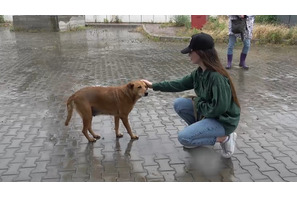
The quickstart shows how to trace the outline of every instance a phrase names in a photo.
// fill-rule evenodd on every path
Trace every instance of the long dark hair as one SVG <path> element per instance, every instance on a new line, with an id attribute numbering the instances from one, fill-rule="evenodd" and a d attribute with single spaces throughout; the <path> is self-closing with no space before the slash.
<path id="1" fill-rule="evenodd" d="M 203 63 L 206 68 L 212 71 L 215 71 L 228 78 L 230 83 L 232 95 L 232 97 L 235 103 L 240 107 L 235 88 L 231 78 L 229 74 L 225 68 L 222 65 L 218 56 L 217 52 L 215 48 L 211 48 L 213 49 L 203 50 L 196 50 L 196 52 L 200 57 Z"/>

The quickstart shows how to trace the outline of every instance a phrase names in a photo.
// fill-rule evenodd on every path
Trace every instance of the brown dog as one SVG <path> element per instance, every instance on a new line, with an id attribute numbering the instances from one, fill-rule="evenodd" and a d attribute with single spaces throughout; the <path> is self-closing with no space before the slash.
<path id="1" fill-rule="evenodd" d="M 128 115 L 131 111 L 137 100 L 143 96 L 147 96 L 148 95 L 147 91 L 148 87 L 144 82 L 140 81 L 134 81 L 122 86 L 114 87 L 89 87 L 83 88 L 79 90 L 68 98 L 67 105 L 68 114 L 65 123 L 66 127 L 68 125 L 72 115 L 74 107 L 80 115 L 82 119 L 83 123 L 83 128 L 82 132 L 89 141 L 93 142 L 100 138 L 100 136 L 94 133 L 91 126 L 92 124 L 92 116 L 100 115 L 113 115 L 115 122 L 115 129 L 116 137 L 121 137 L 124 135 L 119 132 L 119 119 L 121 119 L 131 138 L 132 139 L 138 139 L 138 136 L 132 133 L 128 120 Z M 93 138 L 88 135 L 88 131 L 92 134 Z"/>

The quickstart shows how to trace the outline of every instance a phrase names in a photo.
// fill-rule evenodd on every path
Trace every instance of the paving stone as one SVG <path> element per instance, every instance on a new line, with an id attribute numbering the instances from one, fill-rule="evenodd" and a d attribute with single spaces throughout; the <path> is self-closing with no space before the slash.
<path id="1" fill-rule="evenodd" d="M 193 175 L 187 174 L 186 175 L 178 176 L 174 177 L 176 178 L 176 181 L 181 182 L 191 182 L 195 181 L 193 177 L 191 176 Z"/>
<path id="2" fill-rule="evenodd" d="M 131 162 L 131 166 L 132 168 L 131 173 L 140 173 L 145 172 L 143 165 L 144 162 L 142 161 L 131 161 L 130 164 Z"/>
<path id="3" fill-rule="evenodd" d="M 31 174 L 31 171 L 35 168 L 21 168 L 19 169 L 20 173 L 15 179 L 14 177 L 14 181 L 30 181 L 31 179 L 30 172 Z"/>
<path id="4" fill-rule="evenodd" d="M 2 155 L 2 158 L 11 158 L 15 156 L 15 152 L 19 149 L 17 148 L 8 148 L 4 151 L 6 152 Z"/>
<path id="5" fill-rule="evenodd" d="M 264 152 L 263 151 L 262 156 L 265 160 L 267 164 L 280 163 L 280 161 L 275 158 L 271 152 Z"/>
<path id="6" fill-rule="evenodd" d="M 284 179 L 281 177 L 280 176 L 278 171 L 266 171 L 262 173 L 267 176 L 272 180 L 270 181 L 279 182 L 284 182 Z"/>
<path id="7" fill-rule="evenodd" d="M 285 181 L 292 182 L 296 182 L 297 181 L 297 177 L 283 177 L 285 178 L 281 178 Z"/>
<path id="8" fill-rule="evenodd" d="M 252 174 L 246 173 L 242 174 L 237 174 L 236 176 L 239 180 L 240 181 L 248 182 L 252 182 L 255 180 L 252 180 L 251 175 Z"/>
<path id="9" fill-rule="evenodd" d="M 245 154 L 247 154 L 247 158 L 250 159 L 254 159 L 261 158 L 261 156 L 256 153 L 255 152 L 254 148 L 241 148 L 240 150 L 244 151 Z"/>
<path id="10" fill-rule="evenodd" d="M 162 175 L 163 175 L 165 183 L 166 182 L 172 182 L 177 181 L 175 177 L 175 171 L 162 171 Z"/>
<path id="11" fill-rule="evenodd" d="M 104 167 L 100 164 L 98 164 L 95 166 L 90 167 L 90 179 L 89 181 L 95 182 L 99 182 L 104 181 L 103 176 L 102 178 L 102 174 L 104 171 Z"/>
<path id="12" fill-rule="evenodd" d="M 289 169 L 297 169 L 297 165 L 294 163 L 290 157 L 276 157 L 277 160 L 282 161 L 285 166 Z"/>
<path id="13" fill-rule="evenodd" d="M 8 169 L 1 174 L 3 175 L 18 175 L 19 173 L 19 169 L 22 165 L 22 163 L 17 163 L 13 164 L 10 164 Z"/>
<path id="14" fill-rule="evenodd" d="M 279 157 L 286 157 L 286 153 L 285 155 L 284 153 L 279 151 L 277 147 L 264 147 L 265 149 L 272 153 L 272 156 L 276 158 Z"/>
<path id="15" fill-rule="evenodd" d="M 45 174 L 44 179 L 55 179 L 53 180 L 58 179 L 59 181 L 60 177 L 60 174 L 59 176 L 57 167 L 53 166 L 48 166 L 46 167 L 47 171 L 46 176 Z"/>
<path id="16" fill-rule="evenodd" d="M 68 182 L 73 181 L 73 180 L 72 176 L 73 172 L 69 172 L 65 171 L 67 172 L 59 172 L 60 177 L 60 181 L 63 182 Z"/>
<path id="17" fill-rule="evenodd" d="M 66 102 L 68 97 L 82 87 L 99 85 L 108 86 L 122 85 L 132 80 L 145 79 L 155 82 L 180 78 L 192 72 L 197 66 L 190 64 L 188 56 L 181 55 L 179 50 L 185 47 L 185 42 L 154 42 L 129 28 L 91 28 L 77 32 L 30 34 L 22 32 L 11 32 L 7 27 L 0 27 L 0 37 L 2 41 L 0 48 L 0 181 L 31 181 L 36 182 L 83 181 L 142 181 L 230 181 L 241 182 L 296 181 L 297 169 L 297 137 L 296 133 L 297 101 L 297 75 L 295 54 L 297 50 L 296 46 L 265 46 L 253 45 L 249 53 L 248 63 L 251 67 L 247 72 L 235 65 L 228 71 L 233 79 L 241 106 L 241 119 L 237 130 L 238 136 L 235 154 L 227 161 L 220 159 L 221 147 L 217 144 L 211 148 L 217 155 L 204 160 L 210 169 L 213 165 L 212 160 L 218 158 L 219 170 L 213 175 L 202 174 L 201 169 L 193 168 L 193 151 L 186 150 L 178 141 L 178 132 L 184 129 L 187 125 L 175 112 L 173 108 L 174 99 L 188 93 L 168 93 L 149 91 L 149 96 L 138 101 L 129 116 L 132 130 L 140 136 L 139 140 L 130 142 L 130 138 L 121 122 L 120 129 L 124 134 L 124 138 L 116 139 L 114 132 L 114 121 L 112 116 L 96 116 L 93 120 L 93 129 L 103 137 L 94 143 L 89 143 L 82 133 L 82 122 L 80 116 L 75 112 L 68 127 L 64 126 L 66 115 Z M 226 61 L 226 45 L 217 43 L 216 48 L 223 64 Z M 241 51 L 241 47 L 235 47 L 234 52 L 236 62 Z"/>
<path id="18" fill-rule="evenodd" d="M 159 160 L 155 160 L 159 165 L 160 168 L 157 170 L 162 171 L 172 171 L 173 169 L 169 164 L 169 159 L 157 159 Z"/>
<path id="19" fill-rule="evenodd" d="M 265 171 L 270 171 L 275 169 L 271 167 L 267 164 L 265 159 L 251 159 L 251 161 L 255 163 L 258 167 L 260 172 Z"/>
<path id="20" fill-rule="evenodd" d="M 35 164 L 36 164 L 36 168 L 33 169 L 32 173 L 46 173 L 47 171 L 46 167 L 48 162 L 46 161 L 40 162 L 36 161 Z"/>
<path id="21" fill-rule="evenodd" d="M 30 182 L 40 182 L 44 181 L 42 180 L 46 173 L 32 173 L 30 174 L 31 178 Z"/>
<path id="22" fill-rule="evenodd" d="M 240 174 L 244 174 L 248 173 L 247 170 L 243 169 L 240 165 L 241 163 L 237 160 L 233 160 L 232 163 L 233 167 L 233 171 L 235 175 Z"/>
<path id="23" fill-rule="evenodd" d="M 252 142 L 248 143 L 249 147 L 253 148 L 253 149 L 256 153 L 260 153 L 260 154 L 264 152 L 267 152 L 266 148 L 265 150 L 264 147 L 260 144 L 262 143 L 255 142 Z"/>
<path id="24" fill-rule="evenodd" d="M 257 166 L 243 166 L 243 169 L 247 170 L 251 175 L 251 178 L 254 180 L 263 179 L 267 179 L 267 176 L 263 175 L 263 172 L 260 172 Z"/>
<path id="25" fill-rule="evenodd" d="M 227 168 L 226 169 L 222 169 L 220 172 L 221 180 L 219 181 L 228 182 L 234 182 L 238 181 L 237 178 L 235 178 L 233 169 Z"/>
<path id="26" fill-rule="evenodd" d="M 132 181 L 139 182 L 146 182 L 147 181 L 146 177 L 147 173 L 146 172 L 144 173 L 133 173 L 132 172 L 131 177 L 135 179 Z"/>
<path id="27" fill-rule="evenodd" d="M 4 158 L 2 160 L 1 158 L 0 165 L 0 169 L 7 169 L 10 167 L 8 166 L 10 161 L 12 161 L 12 158 L 6 158 L 8 159 Z"/>
<path id="28" fill-rule="evenodd" d="M 160 166 L 144 166 L 144 167 L 148 174 L 146 176 L 147 181 L 164 181 L 164 178 L 162 174 L 158 171 L 159 167 Z"/>
<path id="29" fill-rule="evenodd" d="M 235 154 L 234 156 L 240 163 L 241 167 L 246 166 L 251 166 L 255 164 L 249 160 L 245 154 Z"/>
<path id="30" fill-rule="evenodd" d="M 15 181 L 15 178 L 17 178 L 17 175 L 6 175 L 8 176 L 3 175 L 2 177 L 1 175 L 1 181 L 4 182 L 11 182 Z"/>
<path id="31" fill-rule="evenodd" d="M 104 172 L 102 176 L 102 178 L 103 178 L 105 182 L 116 182 L 117 181 L 119 177 L 118 173 L 112 173 Z"/>
<path id="32" fill-rule="evenodd" d="M 27 168 L 34 167 L 38 166 L 36 164 L 36 160 L 40 157 L 29 157 L 25 158 L 26 162 L 22 165 L 22 168 Z"/>

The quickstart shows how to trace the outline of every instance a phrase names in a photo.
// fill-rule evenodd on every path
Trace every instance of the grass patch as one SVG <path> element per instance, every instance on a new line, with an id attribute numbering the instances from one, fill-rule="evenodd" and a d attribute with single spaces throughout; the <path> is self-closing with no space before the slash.
<path id="1" fill-rule="evenodd" d="M 288 26 L 277 23 L 274 17 L 266 17 L 257 16 L 259 22 L 254 22 L 253 35 L 252 41 L 253 40 L 260 44 L 285 44 L 292 45 L 297 44 L 297 26 L 288 27 Z M 210 16 L 205 24 L 201 30 L 198 30 L 194 28 L 190 28 L 184 27 L 177 33 L 177 36 L 189 37 L 196 33 L 203 32 L 210 34 L 216 42 L 228 42 L 228 16 L 218 16 L 215 18 Z"/>

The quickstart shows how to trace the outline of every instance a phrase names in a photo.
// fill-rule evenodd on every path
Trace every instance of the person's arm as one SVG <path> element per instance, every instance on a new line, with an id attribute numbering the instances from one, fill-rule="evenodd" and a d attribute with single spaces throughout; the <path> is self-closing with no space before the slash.
<path id="1" fill-rule="evenodd" d="M 213 118 L 217 117 L 226 112 L 228 109 L 231 103 L 232 97 L 231 89 L 229 84 L 224 77 L 220 77 L 222 78 L 216 78 L 214 82 L 211 90 L 212 94 L 212 98 L 210 101 L 206 101 L 200 100 L 197 105 L 199 113 L 200 111 L 202 115 L 206 117 Z"/>
<path id="2" fill-rule="evenodd" d="M 156 83 L 152 83 L 152 82 L 145 80 L 141 80 L 146 83 L 148 87 L 153 89 L 154 91 L 171 92 L 179 92 L 189 90 L 194 88 L 192 74 L 190 74 L 180 79 L 175 80 L 171 81 L 164 81 Z"/>

